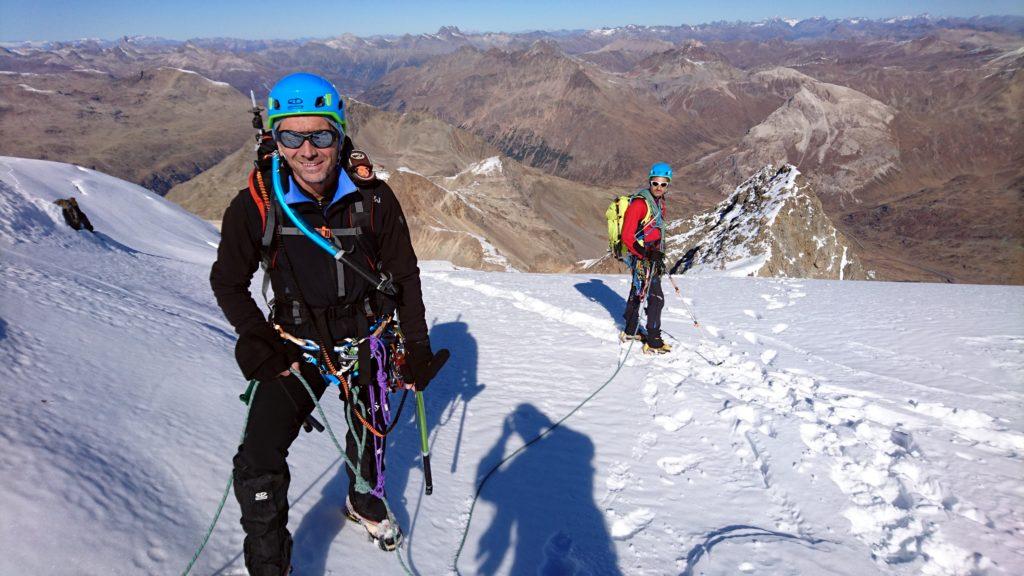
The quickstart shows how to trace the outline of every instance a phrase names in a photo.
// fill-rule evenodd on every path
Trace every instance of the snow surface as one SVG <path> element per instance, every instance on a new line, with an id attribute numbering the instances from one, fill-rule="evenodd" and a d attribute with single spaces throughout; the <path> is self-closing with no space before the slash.
<path id="1" fill-rule="evenodd" d="M 493 156 L 472 164 L 463 171 L 451 178 L 457 178 L 467 173 L 480 176 L 486 176 L 499 174 L 504 170 L 499 156 Z"/>
<path id="2" fill-rule="evenodd" d="M 1012 575 L 1024 572 L 1024 422 L 1024 292 L 1022 288 L 736 278 L 707 274 L 677 278 L 686 300 L 670 294 L 663 322 L 674 352 L 648 358 L 632 349 L 619 376 L 572 418 L 493 475 L 475 510 L 458 568 L 461 574 L 673 574 Z M 1 574 L 176 574 L 186 567 L 225 487 L 244 414 L 238 395 L 245 387 L 233 360 L 234 335 L 214 302 L 206 281 L 218 234 L 211 226 L 141 188 L 92 171 L 56 163 L 0 158 L 0 358 L 8 369 L 0 390 Z M 621 276 L 509 274 L 459 270 L 446 263 L 424 263 L 424 290 L 433 343 L 452 349 L 454 358 L 427 392 L 435 494 L 424 496 L 416 429 L 409 409 L 389 442 L 388 488 L 392 506 L 409 536 L 400 554 L 418 575 L 449 575 L 478 479 L 501 459 L 572 409 L 610 376 L 628 348 L 615 339 L 629 283 Z M 291 517 L 297 574 L 402 574 L 395 555 L 380 552 L 341 514 L 346 482 L 328 437 L 303 433 L 292 447 Z M 194 574 L 243 574 L 237 504 L 232 497 Z M 51 200 L 75 194 L 98 234 L 71 231 Z M 339 401 L 325 394 L 331 424 L 343 428 Z"/>

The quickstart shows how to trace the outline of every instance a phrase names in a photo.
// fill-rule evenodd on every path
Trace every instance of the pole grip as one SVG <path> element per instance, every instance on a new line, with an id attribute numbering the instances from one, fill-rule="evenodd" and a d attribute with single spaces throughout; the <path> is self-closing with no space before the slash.
<path id="1" fill-rule="evenodd" d="M 431 467 L 430 464 L 430 452 L 422 454 L 425 479 L 425 491 L 426 495 L 431 495 L 433 491 Z"/>

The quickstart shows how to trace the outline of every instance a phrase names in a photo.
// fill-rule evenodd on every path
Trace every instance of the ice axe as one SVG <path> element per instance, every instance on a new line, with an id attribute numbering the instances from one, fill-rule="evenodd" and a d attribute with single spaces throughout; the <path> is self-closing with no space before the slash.
<path id="1" fill-rule="evenodd" d="M 425 407 L 422 390 L 416 390 L 417 418 L 420 430 L 421 444 L 421 453 L 423 465 L 425 482 L 425 493 L 431 496 L 433 489 L 430 461 L 430 454 Z M 428 381 L 433 379 L 450 357 L 450 352 L 446 349 L 440 349 L 433 357 L 428 365 Z"/>

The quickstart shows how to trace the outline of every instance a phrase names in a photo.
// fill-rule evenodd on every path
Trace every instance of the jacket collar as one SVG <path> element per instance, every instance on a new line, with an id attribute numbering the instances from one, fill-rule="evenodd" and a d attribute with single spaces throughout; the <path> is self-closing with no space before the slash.
<path id="1" fill-rule="evenodd" d="M 337 187 L 328 207 L 331 206 L 349 194 L 357 190 L 357 188 L 345 171 L 339 169 L 339 173 Z M 304 202 L 315 203 L 314 199 L 304 193 L 294 180 L 290 174 L 288 180 L 289 189 L 283 198 L 288 205 L 296 205 Z"/>

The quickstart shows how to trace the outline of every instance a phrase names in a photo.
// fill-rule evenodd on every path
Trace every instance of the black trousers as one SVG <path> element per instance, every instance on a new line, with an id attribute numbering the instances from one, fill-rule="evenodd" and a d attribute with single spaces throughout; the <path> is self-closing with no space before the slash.
<path id="1" fill-rule="evenodd" d="M 653 274 L 650 280 L 650 285 L 646 299 L 646 342 L 653 347 L 661 347 L 663 343 L 661 332 L 661 315 L 664 304 L 664 294 L 662 289 L 661 274 Z M 640 302 L 640 295 L 635 284 L 631 288 L 624 314 L 625 324 L 624 331 L 628 334 L 636 334 L 638 327 Z"/>
<path id="2" fill-rule="evenodd" d="M 287 496 L 290 479 L 287 457 L 289 448 L 298 435 L 303 422 L 315 407 L 302 383 L 293 374 L 260 384 L 254 397 L 244 438 L 234 458 L 234 490 L 241 509 L 241 523 L 246 534 L 244 549 L 246 567 L 252 576 L 277 576 L 288 573 L 292 541 L 287 525 L 289 507 Z M 361 476 L 373 487 L 377 481 L 372 434 L 365 430 L 353 416 L 354 430 L 350 427 L 346 434 L 346 453 L 352 462 L 360 461 Z M 377 521 L 386 517 L 386 508 L 383 501 L 370 494 L 358 494 L 355 490 L 354 472 L 346 465 L 349 482 L 349 496 L 356 511 L 367 518 Z M 327 387 L 315 366 L 302 362 L 301 373 L 320 400 Z M 358 390 L 362 405 L 370 409 L 369 392 L 364 385 Z M 377 412 L 378 429 L 383 427 L 383 415 Z M 358 459 L 359 445 L 363 443 L 362 458 Z"/>

